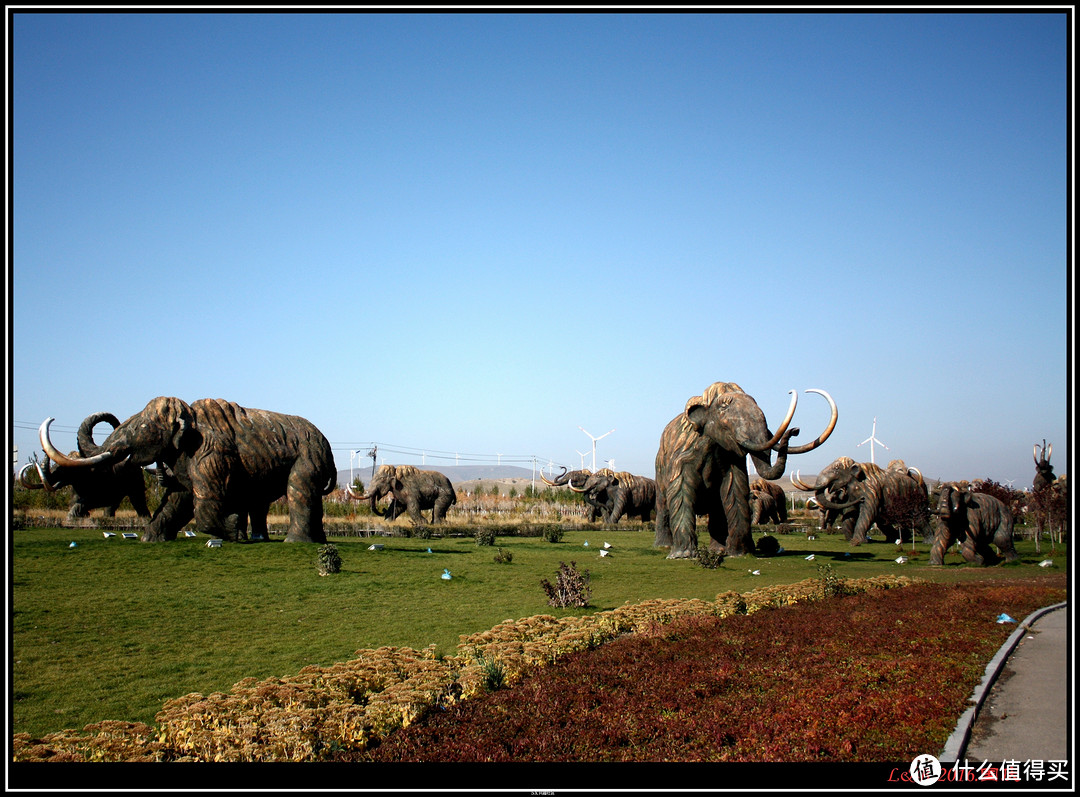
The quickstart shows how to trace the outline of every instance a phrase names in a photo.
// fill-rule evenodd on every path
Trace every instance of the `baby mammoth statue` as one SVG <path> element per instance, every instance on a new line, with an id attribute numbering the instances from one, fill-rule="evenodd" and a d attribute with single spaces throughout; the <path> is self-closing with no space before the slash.
<path id="1" fill-rule="evenodd" d="M 449 479 L 438 471 L 421 470 L 411 465 L 397 465 L 385 464 L 380 467 L 365 494 L 358 496 L 347 487 L 347 495 L 354 500 L 369 501 L 373 513 L 380 515 L 377 504 L 382 497 L 391 495 L 391 504 L 386 516 L 393 520 L 401 510 L 407 511 L 415 526 L 428 523 L 420 511 L 432 509 L 432 523 L 444 522 L 449 507 L 456 503 L 456 493 Z"/>
<path id="2" fill-rule="evenodd" d="M 969 562 L 984 566 L 995 565 L 1002 560 L 990 545 L 995 545 L 1007 561 L 1014 561 L 1018 556 L 1013 543 L 1013 518 L 1011 510 L 999 499 L 989 494 L 964 491 L 951 484 L 942 485 L 936 512 L 941 521 L 932 546 L 930 557 L 930 565 L 943 565 L 944 555 L 950 544 L 960 542 L 962 555 Z"/>

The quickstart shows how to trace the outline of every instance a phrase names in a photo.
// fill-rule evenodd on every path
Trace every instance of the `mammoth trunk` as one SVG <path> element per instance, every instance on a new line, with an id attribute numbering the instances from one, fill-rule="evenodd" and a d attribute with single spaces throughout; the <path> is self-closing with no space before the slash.
<path id="1" fill-rule="evenodd" d="M 823 508 L 827 510 L 840 511 L 853 507 L 859 504 L 861 500 L 857 498 L 850 501 L 839 503 L 834 502 L 827 497 L 827 493 L 824 489 L 820 489 L 815 492 L 814 500 Z"/>
<path id="2" fill-rule="evenodd" d="M 756 453 L 751 453 L 751 458 L 754 464 L 756 472 L 761 478 L 770 480 L 780 478 L 783 474 L 786 468 L 787 450 L 784 449 L 779 452 L 775 463 L 770 463 L 770 458 L 767 454 L 763 455 Z"/>
<path id="3" fill-rule="evenodd" d="M 373 514 L 379 517 L 384 517 L 385 513 L 378 510 L 378 502 L 379 494 L 372 490 L 368 497 L 369 505 Z"/>

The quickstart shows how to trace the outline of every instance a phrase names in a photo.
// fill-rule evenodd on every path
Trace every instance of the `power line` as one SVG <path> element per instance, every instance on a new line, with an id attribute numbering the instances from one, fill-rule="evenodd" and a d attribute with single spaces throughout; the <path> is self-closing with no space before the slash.
<path id="1" fill-rule="evenodd" d="M 375 441 L 331 442 L 331 450 L 336 451 L 354 451 L 358 449 L 370 450 L 377 448 L 380 455 L 387 453 L 446 461 L 452 461 L 456 464 L 522 464 L 537 465 L 540 470 L 540 463 L 562 468 L 563 464 L 555 461 L 551 458 L 530 454 L 469 453 L 381 443 Z M 74 434 L 78 432 L 79 427 L 53 423 L 49 431 Z M 13 428 L 37 432 L 41 425 L 22 421 L 13 421 Z"/>
<path id="2" fill-rule="evenodd" d="M 366 442 L 330 443 L 333 451 L 352 451 L 365 448 L 370 449 L 377 447 L 379 455 L 388 453 L 421 458 L 425 460 L 429 458 L 444 461 L 451 461 L 457 464 L 523 464 L 540 466 L 542 462 L 545 467 L 550 463 L 562 468 L 562 463 L 556 463 L 550 458 L 531 454 L 465 453 L 390 444 L 370 441 Z"/>

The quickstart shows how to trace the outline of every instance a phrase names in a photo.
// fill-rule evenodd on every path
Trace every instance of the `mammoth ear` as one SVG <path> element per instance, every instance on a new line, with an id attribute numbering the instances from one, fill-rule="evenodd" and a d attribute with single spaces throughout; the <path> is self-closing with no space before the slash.
<path id="1" fill-rule="evenodd" d="M 867 475 L 865 471 L 858 463 L 854 463 L 849 467 L 849 471 L 854 479 L 862 481 L 866 479 Z"/>
<path id="2" fill-rule="evenodd" d="M 966 494 L 960 490 L 952 489 L 949 496 L 949 502 L 950 510 L 955 513 L 960 511 L 964 506 L 966 502 Z"/>
<path id="3" fill-rule="evenodd" d="M 708 406 L 701 404 L 695 404 L 687 406 L 684 414 L 689 422 L 697 432 L 701 433 L 708 419 Z"/>

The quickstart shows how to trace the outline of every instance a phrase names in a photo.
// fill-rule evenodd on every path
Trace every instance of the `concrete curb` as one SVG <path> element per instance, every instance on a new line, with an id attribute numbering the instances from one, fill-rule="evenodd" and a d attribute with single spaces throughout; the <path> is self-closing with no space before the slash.
<path id="1" fill-rule="evenodd" d="M 1023 620 L 987 665 L 982 679 L 969 700 L 973 705 L 962 714 L 955 729 L 947 741 L 938 759 L 943 762 L 955 762 L 960 760 L 966 749 L 974 723 L 998 676 L 1008 658 L 1023 638 L 1031 629 L 1034 623 L 1045 614 L 1067 607 L 1067 601 L 1036 610 Z"/>

